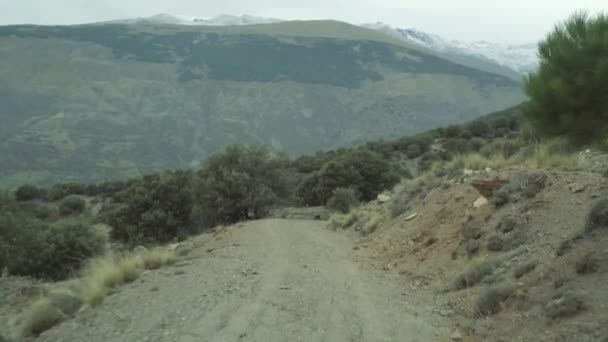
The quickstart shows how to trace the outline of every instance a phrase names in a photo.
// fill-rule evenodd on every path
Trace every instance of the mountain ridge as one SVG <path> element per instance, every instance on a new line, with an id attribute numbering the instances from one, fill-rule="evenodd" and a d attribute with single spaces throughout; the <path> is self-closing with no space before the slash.
<path id="1" fill-rule="evenodd" d="M 471 41 L 473 42 L 446 39 L 438 35 L 429 33 L 415 28 L 403 28 L 379 22 L 374 23 L 350 24 L 357 26 L 381 32 L 396 39 L 421 46 L 437 52 L 454 54 L 485 59 L 486 61 L 507 67 L 521 74 L 526 74 L 532 71 L 537 67 L 538 61 L 536 54 L 536 43 L 520 44 L 506 44 L 484 41 Z M 140 23 L 154 23 L 193 26 L 237 26 L 275 24 L 296 21 L 316 21 L 314 20 L 287 20 L 247 15 L 221 15 L 213 17 L 180 16 L 168 14 L 159 14 L 154 16 L 141 18 L 112 21 L 106 23 L 123 23 L 127 24 Z"/>

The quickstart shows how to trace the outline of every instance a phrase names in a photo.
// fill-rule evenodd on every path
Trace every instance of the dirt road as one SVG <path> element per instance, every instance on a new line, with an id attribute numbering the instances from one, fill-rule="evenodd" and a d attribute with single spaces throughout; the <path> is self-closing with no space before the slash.
<path id="1" fill-rule="evenodd" d="M 184 342 L 219 341 L 442 341 L 445 334 L 424 307 L 416 305 L 421 300 L 404 291 L 398 280 L 355 261 L 355 254 L 365 252 L 353 250 L 353 240 L 345 235 L 323 229 L 322 223 L 309 221 L 264 220 L 233 227 L 213 237 L 200 238 L 203 242 L 186 260 L 166 269 L 145 273 L 141 279 L 118 290 L 99 307 L 83 311 L 75 318 L 47 332 L 41 337 L 40 341 L 173 341 Z"/>

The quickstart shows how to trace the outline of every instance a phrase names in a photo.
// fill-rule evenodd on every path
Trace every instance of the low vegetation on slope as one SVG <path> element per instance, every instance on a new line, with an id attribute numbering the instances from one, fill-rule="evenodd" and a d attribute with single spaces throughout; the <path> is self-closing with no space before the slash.
<path id="1" fill-rule="evenodd" d="M 0 268 L 6 268 L 10 274 L 56 279 L 66 278 L 78 271 L 88 258 L 102 254 L 109 243 L 116 242 L 130 246 L 145 245 L 178 241 L 214 226 L 263 217 L 275 206 L 313 206 L 326 205 L 344 211 L 360 202 L 371 201 L 383 190 L 392 188 L 400 179 L 432 168 L 433 163 L 451 158 L 467 151 L 483 153 L 482 146 L 491 140 L 497 139 L 496 147 L 502 149 L 510 140 L 500 140 L 518 133 L 517 109 L 463 126 L 454 126 L 391 142 L 371 143 L 358 148 L 337 150 L 291 160 L 283 155 L 275 155 L 262 146 L 232 146 L 212 156 L 201 169 L 167 172 L 121 181 L 96 184 L 65 183 L 46 188 L 29 185 L 20 186 L 13 194 L 5 193 L 0 209 L 1 227 L 0 242 L 1 250 Z M 437 139 L 442 139 L 449 150 L 436 149 Z"/>

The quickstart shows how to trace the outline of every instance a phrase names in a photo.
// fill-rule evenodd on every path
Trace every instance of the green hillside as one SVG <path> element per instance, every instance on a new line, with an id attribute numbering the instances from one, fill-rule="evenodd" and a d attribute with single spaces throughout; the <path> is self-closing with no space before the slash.
<path id="1" fill-rule="evenodd" d="M 43 184 L 68 180 L 89 181 L 129 177 L 160 170 L 196 165 L 221 147 L 233 143 L 263 143 L 294 155 L 419 132 L 436 126 L 467 121 L 480 115 L 517 104 L 524 99 L 518 82 L 505 75 L 453 62 L 446 58 L 397 43 L 379 33 L 336 22 L 294 22 L 233 28 L 142 25 L 18 26 L 0 26 L 0 183 L 9 186 L 25 182 Z"/>

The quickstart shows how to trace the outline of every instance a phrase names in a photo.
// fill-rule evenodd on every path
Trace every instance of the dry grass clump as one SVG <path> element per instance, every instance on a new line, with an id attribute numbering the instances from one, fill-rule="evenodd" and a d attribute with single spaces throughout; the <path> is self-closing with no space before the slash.
<path id="1" fill-rule="evenodd" d="M 157 269 L 165 265 L 173 263 L 176 259 L 175 252 L 168 248 L 163 248 L 159 247 L 151 250 L 145 250 L 139 253 L 133 253 L 121 256 L 112 255 L 94 260 L 89 264 L 80 280 L 78 289 L 83 301 L 91 305 L 96 305 L 100 304 L 113 288 L 119 285 L 133 281 L 138 278 L 145 269 Z"/>
<path id="2" fill-rule="evenodd" d="M 467 154 L 459 155 L 452 159 L 446 166 L 447 169 L 461 168 L 478 171 L 483 170 L 487 168 L 495 169 L 503 167 L 508 165 L 509 161 L 500 153 L 496 153 L 489 156 L 485 156 L 479 153 L 473 153 Z"/>
<path id="3" fill-rule="evenodd" d="M 101 303 L 114 287 L 137 279 L 145 269 L 155 269 L 174 262 L 176 258 L 174 249 L 160 247 L 150 250 L 144 250 L 140 252 L 121 255 L 109 255 L 92 260 L 85 269 L 81 277 L 74 281 L 73 292 L 67 288 L 54 290 L 36 301 L 25 314 L 19 334 L 23 337 L 36 336 L 67 319 L 79 309 L 83 302 L 93 306 Z"/>
<path id="4" fill-rule="evenodd" d="M 47 330 L 66 319 L 68 317 L 63 314 L 59 308 L 52 303 L 50 299 L 43 297 L 34 303 L 26 314 L 21 334 L 24 337 L 33 336 L 37 336 L 41 333 Z"/>
<path id="5" fill-rule="evenodd" d="M 561 139 L 556 139 L 540 145 L 534 148 L 529 154 L 524 156 L 521 164 L 533 169 L 546 169 L 569 170 L 578 170 L 584 167 L 583 163 L 579 157 L 574 152 L 565 140 Z"/>
<path id="6" fill-rule="evenodd" d="M 146 269 L 157 269 L 165 265 L 171 264 L 176 261 L 175 251 L 168 248 L 156 248 L 151 250 L 145 251 L 137 256 L 143 260 L 144 265 Z"/>
<path id="7" fill-rule="evenodd" d="M 486 276 L 491 275 L 494 271 L 496 267 L 496 263 L 494 262 L 487 261 L 474 266 L 465 272 L 459 275 L 455 280 L 453 285 L 455 290 L 459 290 L 464 289 L 475 286 L 483 280 Z"/>

